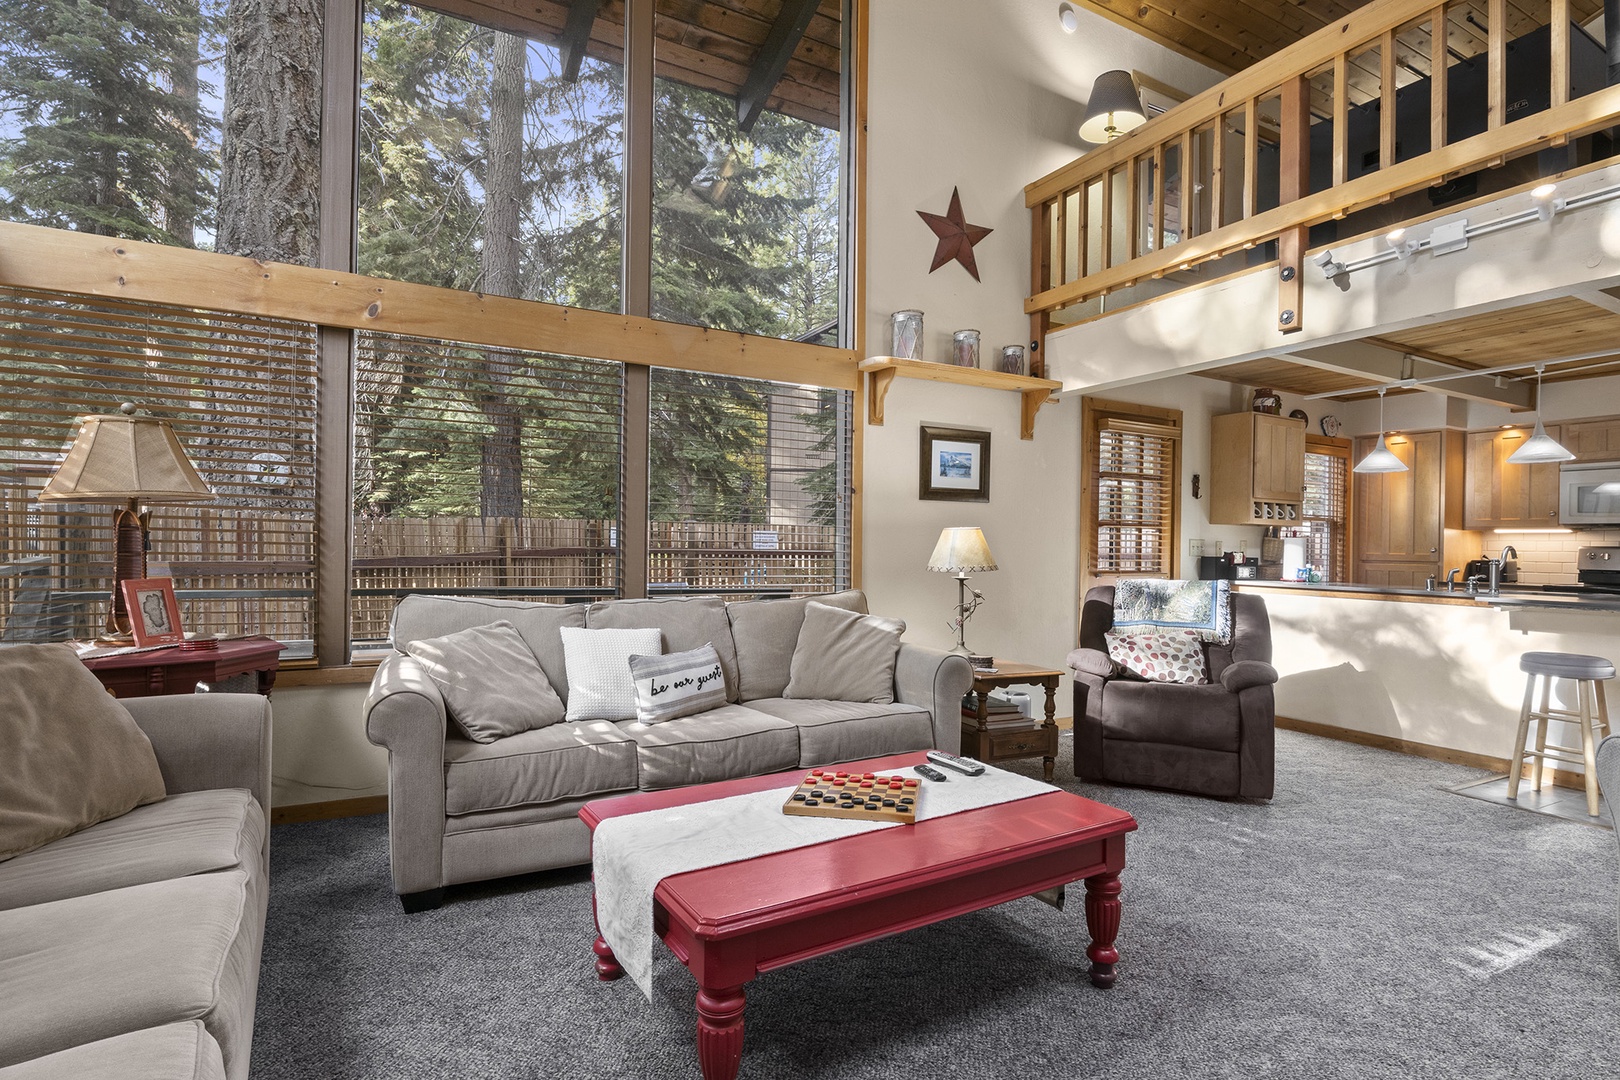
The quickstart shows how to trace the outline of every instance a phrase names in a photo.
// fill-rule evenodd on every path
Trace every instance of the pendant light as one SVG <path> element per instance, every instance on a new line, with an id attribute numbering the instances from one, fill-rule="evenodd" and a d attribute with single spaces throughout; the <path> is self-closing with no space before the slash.
<path id="1" fill-rule="evenodd" d="M 1372 451 L 1352 468 L 1354 473 L 1395 473 L 1408 471 L 1408 466 L 1386 447 L 1383 426 L 1383 399 L 1388 387 L 1382 386 L 1378 388 L 1379 402 L 1379 431 L 1377 441 Z"/>
<path id="2" fill-rule="evenodd" d="M 1532 436 L 1506 459 L 1509 463 L 1520 464 L 1555 463 L 1573 460 L 1576 456 L 1546 434 L 1540 412 L 1542 379 L 1546 364 L 1536 364 L 1535 369 L 1537 378 L 1536 419 Z"/>

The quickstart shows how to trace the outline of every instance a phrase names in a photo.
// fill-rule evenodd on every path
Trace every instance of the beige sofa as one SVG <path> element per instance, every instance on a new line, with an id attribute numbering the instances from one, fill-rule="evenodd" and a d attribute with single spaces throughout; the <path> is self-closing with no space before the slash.
<path id="1" fill-rule="evenodd" d="M 84 1080 L 159 1077 L 243 1080 L 248 1075 L 258 974 L 268 891 L 268 802 L 270 783 L 270 706 L 263 696 L 212 694 L 131 699 L 123 702 L 152 743 L 168 796 L 0 863 L 0 1080 Z"/>
<path id="2" fill-rule="evenodd" d="M 902 642 L 896 664 L 892 704 L 782 697 L 808 600 L 865 613 L 865 595 L 852 591 L 815 597 L 726 603 L 713 597 L 609 601 L 595 604 L 553 605 L 489 599 L 410 596 L 397 607 L 391 632 L 395 651 L 381 663 L 364 707 L 367 738 L 388 750 L 390 851 L 393 882 L 407 913 L 439 905 L 444 886 L 590 862 L 588 833 L 576 814 L 585 801 L 616 793 L 661 789 L 935 747 L 956 752 L 960 743 L 960 699 L 972 683 L 967 658 Z M 419 661 L 403 651 L 408 644 L 505 619 L 515 626 L 565 703 L 569 687 L 560 632 L 563 627 L 659 629 L 666 654 L 714 644 L 726 673 L 727 704 L 706 712 L 655 725 L 597 720 L 561 723 L 484 743 L 468 740 L 448 720 L 444 700 Z"/>

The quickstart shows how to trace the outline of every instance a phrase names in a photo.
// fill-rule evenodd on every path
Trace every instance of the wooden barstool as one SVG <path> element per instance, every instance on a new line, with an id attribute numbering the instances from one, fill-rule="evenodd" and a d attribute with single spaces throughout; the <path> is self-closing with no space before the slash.
<path id="1" fill-rule="evenodd" d="M 1588 813 L 1597 817 L 1599 794 L 1594 749 L 1599 738 L 1610 730 L 1603 682 L 1614 678 L 1617 670 L 1612 662 L 1602 657 L 1556 652 L 1529 652 L 1521 655 L 1520 668 L 1528 675 L 1509 778 L 1508 797 L 1516 800 L 1525 758 L 1533 758 L 1532 788 L 1540 792 L 1546 759 L 1584 764 Z M 1580 749 L 1547 744 L 1548 726 L 1554 719 L 1574 723 L 1580 726 L 1582 745 Z M 1578 709 L 1574 711 L 1550 708 L 1552 680 L 1561 678 L 1577 681 Z M 1530 721 L 1539 721 L 1534 749 L 1526 750 Z M 1538 676 L 1541 680 L 1539 708 L 1533 709 Z"/>

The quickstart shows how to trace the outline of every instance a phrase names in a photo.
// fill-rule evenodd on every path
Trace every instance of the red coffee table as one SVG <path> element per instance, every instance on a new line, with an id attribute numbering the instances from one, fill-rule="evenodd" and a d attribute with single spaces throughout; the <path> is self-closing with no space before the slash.
<path id="1" fill-rule="evenodd" d="M 1026 799 L 667 877 L 654 893 L 654 930 L 695 977 L 699 1060 L 704 1080 L 731 1080 L 737 1075 L 743 1041 L 744 985 L 760 973 L 1082 879 L 1086 881 L 1085 916 L 1092 943 L 1087 949 L 1092 984 L 1105 989 L 1114 983 L 1125 835 L 1138 826 L 1131 814 L 1060 790 Z M 595 801 L 582 807 L 580 816 L 591 830 L 609 818 L 797 784 L 804 770 Z M 880 773 L 925 762 L 921 752 L 851 763 L 849 770 Z M 593 945 L 599 978 L 611 981 L 624 973 L 600 934 Z"/>

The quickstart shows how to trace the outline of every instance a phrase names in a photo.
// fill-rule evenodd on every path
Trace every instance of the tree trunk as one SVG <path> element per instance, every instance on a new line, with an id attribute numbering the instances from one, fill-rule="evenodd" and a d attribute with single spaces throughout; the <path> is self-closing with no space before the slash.
<path id="1" fill-rule="evenodd" d="M 318 257 L 323 0 L 230 0 L 225 17 L 225 91 L 217 251 L 258 259 L 312 265 Z"/>
<path id="2" fill-rule="evenodd" d="M 175 50 L 170 70 L 171 86 L 176 105 L 174 122 L 193 149 L 197 145 L 200 127 L 199 90 L 198 78 L 200 39 L 200 23 L 192 23 L 175 43 Z M 178 245 L 195 247 L 195 219 L 200 177 L 195 167 L 186 167 L 177 175 L 167 177 L 166 189 L 170 198 L 164 208 L 164 229 Z"/>
<path id="3" fill-rule="evenodd" d="M 519 215 L 521 195 L 527 44 L 519 35 L 497 34 L 493 54 L 488 135 L 486 145 L 484 233 L 481 255 L 482 286 L 486 293 L 505 296 L 520 295 Z M 523 361 L 512 353 L 494 350 L 485 353 L 486 390 L 479 403 L 492 430 L 483 438 L 481 510 L 483 517 L 521 517 L 523 504 L 521 453 L 523 417 L 507 390 L 513 369 Z"/>

